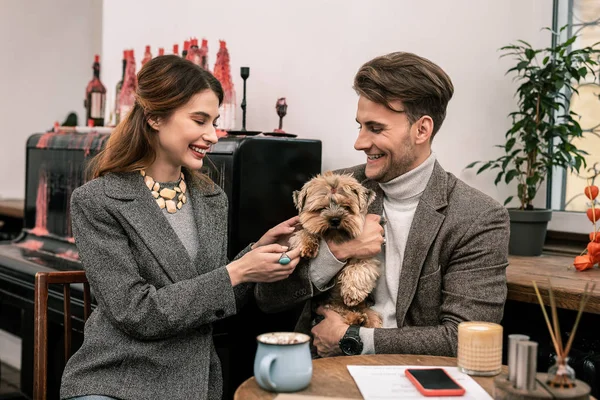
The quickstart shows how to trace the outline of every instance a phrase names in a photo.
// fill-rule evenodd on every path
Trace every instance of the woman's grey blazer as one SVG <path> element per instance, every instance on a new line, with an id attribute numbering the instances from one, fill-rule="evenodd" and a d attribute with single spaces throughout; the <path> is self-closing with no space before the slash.
<path id="1" fill-rule="evenodd" d="M 123 399 L 221 399 L 222 378 L 219 360 L 213 344 L 211 323 L 234 314 L 245 297 L 251 293 L 250 285 L 240 285 L 233 288 L 227 270 L 227 197 L 218 186 L 206 187 L 185 170 L 189 196 L 193 206 L 199 235 L 198 252 L 195 260 L 191 260 L 184 246 L 149 192 L 140 173 L 112 173 L 89 182 L 74 191 L 71 200 L 71 214 L 74 237 L 87 276 L 98 304 L 85 325 L 83 344 L 67 363 L 62 379 L 61 398 L 93 394 L 100 394 Z"/>

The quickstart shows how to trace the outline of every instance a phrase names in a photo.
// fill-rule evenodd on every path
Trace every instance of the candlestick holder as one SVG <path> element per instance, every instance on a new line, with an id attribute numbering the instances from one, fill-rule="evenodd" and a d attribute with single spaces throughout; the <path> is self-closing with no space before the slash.
<path id="1" fill-rule="evenodd" d="M 241 105 L 242 111 L 242 126 L 241 130 L 237 131 L 233 130 L 227 132 L 230 135 L 244 135 L 251 136 L 256 135 L 261 133 L 261 131 L 248 131 L 246 128 L 246 112 L 247 108 L 246 91 L 246 82 L 250 75 L 250 67 L 241 67 L 240 71 L 240 75 L 243 80 L 243 97 Z"/>

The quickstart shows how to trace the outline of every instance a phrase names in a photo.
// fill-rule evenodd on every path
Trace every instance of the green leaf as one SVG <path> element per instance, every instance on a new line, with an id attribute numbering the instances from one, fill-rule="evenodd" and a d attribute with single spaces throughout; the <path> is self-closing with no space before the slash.
<path id="1" fill-rule="evenodd" d="M 505 147 L 505 151 L 507 152 L 511 151 L 512 148 L 516 142 L 516 138 L 512 137 L 514 138 L 509 139 L 506 143 Z"/>
<path id="2" fill-rule="evenodd" d="M 476 175 L 477 174 L 479 174 L 487 169 L 492 165 L 491 162 L 489 162 L 485 164 L 477 171 Z"/>
<path id="3" fill-rule="evenodd" d="M 499 185 L 498 184 L 501 180 L 504 173 L 503 171 L 500 171 L 497 176 L 494 182 L 495 185 Z"/>
<path id="4" fill-rule="evenodd" d="M 530 60 L 534 58 L 536 53 L 533 49 L 526 49 L 525 53 L 526 57 Z"/>
<path id="5" fill-rule="evenodd" d="M 514 197 L 515 196 L 509 196 L 504 202 L 504 206 L 505 206 L 509 203 L 511 202 Z"/>
<path id="6" fill-rule="evenodd" d="M 473 162 L 466 166 L 465 169 L 469 169 L 472 168 L 479 163 L 480 163 L 480 161 L 476 161 L 474 162 Z"/>
<path id="7" fill-rule="evenodd" d="M 547 64 L 547 61 L 548 63 L 550 57 L 548 56 L 547 56 L 543 59 L 542 63 L 543 65 Z"/>
<path id="8" fill-rule="evenodd" d="M 506 173 L 505 182 L 506 184 L 510 183 L 515 177 L 519 175 L 519 173 L 517 170 L 513 169 L 514 170 L 510 170 Z"/>

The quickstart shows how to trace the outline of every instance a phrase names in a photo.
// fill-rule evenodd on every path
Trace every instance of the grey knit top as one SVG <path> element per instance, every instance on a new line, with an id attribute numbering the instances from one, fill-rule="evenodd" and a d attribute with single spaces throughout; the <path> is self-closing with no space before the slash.
<path id="1" fill-rule="evenodd" d="M 162 209 L 163 213 L 170 224 L 187 250 L 191 259 L 194 260 L 197 254 L 198 248 L 198 233 L 193 210 L 192 202 L 189 199 L 176 213 L 168 213 L 167 208 Z M 161 188 L 173 188 L 177 185 L 179 181 L 174 181 L 170 182 L 159 182 Z M 189 190 L 185 195 L 189 197 Z"/>

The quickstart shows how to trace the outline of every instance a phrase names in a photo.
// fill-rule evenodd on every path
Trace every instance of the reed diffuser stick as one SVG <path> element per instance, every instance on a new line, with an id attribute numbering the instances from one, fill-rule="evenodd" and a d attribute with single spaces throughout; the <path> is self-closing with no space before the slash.
<path id="1" fill-rule="evenodd" d="M 575 322 L 568 341 L 564 352 L 566 357 L 570 351 L 574 338 L 584 309 L 595 288 L 595 283 L 593 283 L 588 294 L 588 289 L 589 281 L 586 285 L 584 293 L 582 297 Z"/>
<path id="2" fill-rule="evenodd" d="M 555 298 L 554 296 L 553 289 L 549 281 L 548 280 L 549 290 L 549 296 L 551 308 L 553 323 L 555 334 L 559 349 L 558 355 L 562 355 L 564 352 L 562 341 L 562 337 L 560 329 Z"/>
<path id="3" fill-rule="evenodd" d="M 536 282 L 532 280 L 533 286 L 535 291 L 540 305 L 545 319 L 547 324 L 548 329 L 556 352 L 559 354 L 559 348 L 555 337 L 553 331 L 548 315 L 545 309 L 544 303 L 539 290 Z"/>

